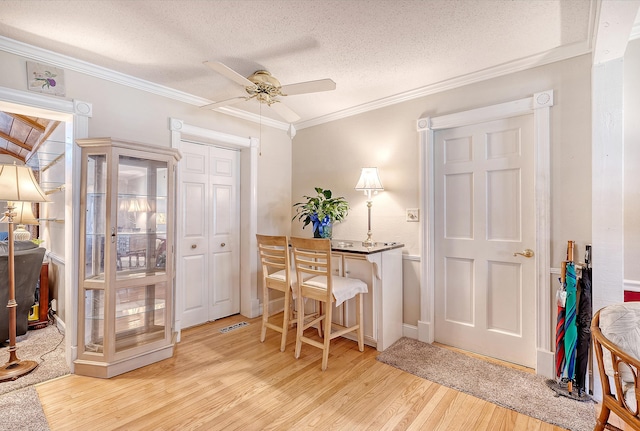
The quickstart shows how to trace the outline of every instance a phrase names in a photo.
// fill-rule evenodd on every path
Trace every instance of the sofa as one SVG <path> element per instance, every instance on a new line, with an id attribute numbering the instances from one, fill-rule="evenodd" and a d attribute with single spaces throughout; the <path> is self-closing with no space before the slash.
<path id="1" fill-rule="evenodd" d="M 16 336 L 24 335 L 27 331 L 29 312 L 35 301 L 35 292 L 39 278 L 44 256 L 46 250 L 29 241 L 16 241 L 14 249 L 15 291 L 15 298 L 17 303 L 16 314 L 17 319 L 16 330 Z M 9 298 L 8 251 L 8 243 L 0 240 L 0 346 L 9 339 L 9 310 L 7 306 Z"/>

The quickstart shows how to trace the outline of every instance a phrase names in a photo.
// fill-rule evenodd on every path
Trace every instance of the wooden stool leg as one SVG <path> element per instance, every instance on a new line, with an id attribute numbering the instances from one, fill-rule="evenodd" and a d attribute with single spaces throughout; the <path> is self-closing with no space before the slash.
<path id="1" fill-rule="evenodd" d="M 289 325 L 290 309 L 291 308 L 290 304 L 291 294 L 289 289 L 285 294 L 284 302 L 283 323 L 282 330 L 281 345 L 280 350 L 284 353 L 286 344 Z"/>
<path id="2" fill-rule="evenodd" d="M 322 371 L 325 371 L 328 365 L 329 353 L 331 337 L 332 310 L 332 304 L 321 303 L 326 308 L 324 318 L 324 340 L 322 366 Z"/>
<path id="3" fill-rule="evenodd" d="M 267 324 L 269 316 L 269 290 L 265 285 L 263 288 L 263 309 L 262 324 L 260 340 L 262 342 L 264 342 L 266 337 Z"/>
<path id="4" fill-rule="evenodd" d="M 316 301 L 316 305 L 318 308 L 318 314 L 319 316 L 323 314 L 323 306 L 325 304 L 321 301 Z M 317 326 L 318 336 L 322 338 L 323 338 L 322 329 L 322 323 L 319 321 Z"/>
<path id="5" fill-rule="evenodd" d="M 357 309 L 356 316 L 356 322 L 358 326 L 357 332 L 358 342 L 358 347 L 360 352 L 364 352 L 364 344 L 363 321 L 363 301 L 362 294 L 356 294 L 356 305 Z"/>
<path id="6" fill-rule="evenodd" d="M 296 346 L 295 349 L 295 357 L 296 359 L 300 357 L 302 342 L 303 331 L 304 323 L 304 303 L 302 295 L 299 294 L 297 300 L 298 307 L 297 316 Z"/>

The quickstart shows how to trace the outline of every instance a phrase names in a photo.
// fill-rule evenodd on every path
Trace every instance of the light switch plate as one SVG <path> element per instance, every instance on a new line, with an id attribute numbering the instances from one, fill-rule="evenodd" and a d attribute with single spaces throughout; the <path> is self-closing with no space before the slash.
<path id="1" fill-rule="evenodd" d="M 409 222 L 419 222 L 419 209 L 417 208 L 411 208 L 406 210 L 406 221 Z"/>

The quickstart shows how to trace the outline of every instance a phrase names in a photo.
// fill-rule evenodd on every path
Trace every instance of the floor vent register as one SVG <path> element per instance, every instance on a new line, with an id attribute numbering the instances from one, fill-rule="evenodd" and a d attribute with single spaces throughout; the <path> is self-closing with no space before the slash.
<path id="1" fill-rule="evenodd" d="M 237 323 L 220 329 L 220 333 L 226 333 L 240 328 L 249 325 L 249 323 L 243 321 L 238 323 Z"/>

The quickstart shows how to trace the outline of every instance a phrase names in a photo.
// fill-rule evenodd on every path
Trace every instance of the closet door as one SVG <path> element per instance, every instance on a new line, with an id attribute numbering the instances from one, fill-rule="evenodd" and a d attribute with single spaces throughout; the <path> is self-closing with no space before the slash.
<path id="1" fill-rule="evenodd" d="M 239 179 L 239 155 L 237 151 L 182 141 L 181 146 L 183 161 L 180 165 L 180 174 L 181 236 L 178 240 L 179 246 L 178 280 L 179 290 L 183 291 L 181 327 L 185 328 L 221 318 L 239 312 L 239 211 L 238 207 Z"/>

